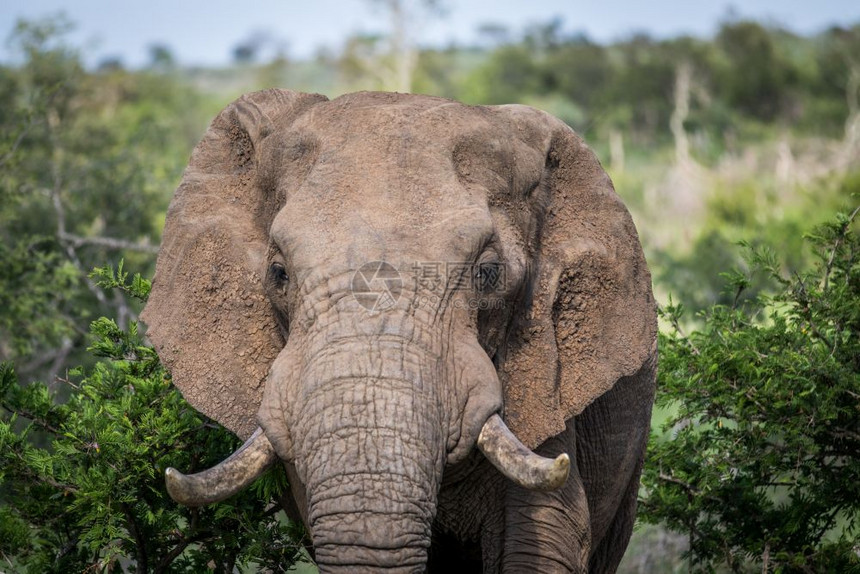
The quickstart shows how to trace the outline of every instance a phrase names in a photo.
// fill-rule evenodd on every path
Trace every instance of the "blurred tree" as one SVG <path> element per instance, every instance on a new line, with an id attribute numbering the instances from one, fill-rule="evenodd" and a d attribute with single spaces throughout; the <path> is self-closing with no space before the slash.
<path id="1" fill-rule="evenodd" d="M 478 35 L 484 39 L 484 43 L 492 48 L 512 42 L 512 34 L 510 28 L 504 24 L 493 22 L 488 22 L 479 25 L 477 29 Z"/>
<path id="2" fill-rule="evenodd" d="M 585 109 L 595 111 L 601 107 L 601 99 L 605 94 L 612 75 L 612 68 L 606 49 L 590 40 L 585 35 L 577 35 L 557 44 L 547 53 L 546 68 L 556 77 L 553 82 L 556 91 Z"/>
<path id="3" fill-rule="evenodd" d="M 641 143 L 654 141 L 660 135 L 668 133 L 669 120 L 673 106 L 673 89 L 678 62 L 664 46 L 645 35 L 640 34 L 613 46 L 617 62 L 610 81 L 601 98 L 599 108 L 595 110 L 596 114 L 610 113 L 619 106 L 630 110 L 630 123 L 627 128 L 632 140 Z"/>
<path id="4" fill-rule="evenodd" d="M 290 63 L 286 54 L 286 50 L 282 48 L 277 50 L 271 60 L 259 68 L 258 77 L 258 82 L 261 89 L 276 88 L 284 87 L 287 82 L 287 75 Z"/>
<path id="5" fill-rule="evenodd" d="M 104 73 L 117 72 L 124 70 L 124 65 L 121 59 L 117 57 L 106 57 L 100 61 L 96 67 L 96 71 Z"/>
<path id="6" fill-rule="evenodd" d="M 796 71 L 787 59 L 775 49 L 774 42 L 769 31 L 758 23 L 747 21 L 725 22 L 721 27 L 716 39 L 716 43 L 725 59 L 718 71 L 718 84 L 721 94 L 730 106 L 759 119 L 766 121 L 772 121 L 787 108 L 791 88 L 795 86 Z"/>
<path id="7" fill-rule="evenodd" d="M 559 17 L 552 17 L 548 21 L 541 23 L 534 23 L 526 26 L 523 41 L 526 47 L 532 52 L 536 54 L 545 54 L 555 50 L 567 41 L 566 35 L 563 29 L 563 20 Z"/>
<path id="8" fill-rule="evenodd" d="M 268 46 L 273 43 L 273 38 L 271 33 L 261 30 L 255 30 L 248 35 L 245 39 L 241 41 L 234 47 L 232 51 L 234 62 L 238 64 L 249 64 L 257 60 L 260 56 L 262 51 Z"/>
<path id="9" fill-rule="evenodd" d="M 469 103 L 488 104 L 521 103 L 526 95 L 544 95 L 548 92 L 543 84 L 543 72 L 539 61 L 524 44 L 504 45 L 492 52 L 484 63 L 470 74 L 463 89 L 463 99 Z"/>
<path id="10" fill-rule="evenodd" d="M 387 61 L 389 57 L 388 49 L 384 40 L 380 35 L 368 34 L 357 34 L 349 37 L 346 41 L 338 63 L 339 68 L 346 81 L 360 89 L 381 89 L 392 81 L 390 72 L 391 64 Z"/>
<path id="11" fill-rule="evenodd" d="M 149 65 L 153 70 L 160 71 L 169 71 L 174 70 L 177 64 L 176 59 L 172 51 L 167 45 L 161 44 L 153 44 L 149 46 Z"/>
<path id="12" fill-rule="evenodd" d="M 847 107 L 847 116 L 845 122 L 844 149 L 845 163 L 850 166 L 854 164 L 860 152 L 860 24 L 847 29 L 834 29 L 830 31 L 828 46 L 831 56 L 842 69 L 837 72 L 839 78 L 844 81 L 844 94 Z"/>
<path id="13" fill-rule="evenodd" d="M 0 283 L 0 291 L 9 304 L 0 307 L 0 360 L 15 360 L 20 376 L 52 380 L 65 369 L 84 360 L 86 324 L 101 313 L 114 316 L 122 326 L 135 317 L 135 307 L 119 294 L 105 295 L 86 275 L 97 264 L 125 253 L 131 262 L 147 270 L 153 264 L 164 211 L 193 141 L 199 137 L 199 115 L 184 110 L 192 109 L 196 96 L 169 76 L 130 72 L 115 68 L 89 73 L 83 69 L 78 55 L 62 41 L 70 25 L 61 18 L 37 22 L 19 22 L 11 39 L 21 58 L 19 68 L 0 67 L 0 240 Z"/>
<path id="14" fill-rule="evenodd" d="M 421 50 L 413 79 L 413 89 L 415 93 L 426 93 L 460 100 L 464 99 L 463 93 L 466 80 L 473 69 L 483 61 L 483 53 L 478 50 L 462 50 L 453 45 L 443 49 L 435 50 L 427 49 Z"/>
<path id="15" fill-rule="evenodd" d="M 419 55 L 417 44 L 421 26 L 425 24 L 427 19 L 442 14 L 443 6 L 441 0 L 370 0 L 371 4 L 383 8 L 388 14 L 390 23 L 388 33 L 384 35 L 370 34 L 359 34 L 348 39 L 342 56 L 341 67 L 348 80 L 357 81 L 366 88 L 396 91 L 406 93 L 412 92 L 412 85 Z"/>

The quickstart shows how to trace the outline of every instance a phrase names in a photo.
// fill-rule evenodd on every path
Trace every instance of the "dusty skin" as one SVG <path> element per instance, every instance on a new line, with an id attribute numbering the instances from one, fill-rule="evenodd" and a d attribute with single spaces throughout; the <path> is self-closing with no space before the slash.
<path id="1" fill-rule="evenodd" d="M 270 90 L 242 96 L 216 118 L 195 151 L 169 209 L 152 292 L 144 314 L 150 337 L 188 401 L 251 442 L 225 464 L 195 478 L 173 470 L 168 483 L 181 501 L 196 505 L 231 494 L 278 458 L 286 465 L 293 492 L 284 501 L 288 513 L 308 526 L 321 572 L 469 572 L 613 572 L 630 537 L 654 391 L 656 318 L 649 274 L 632 220 L 593 153 L 566 124 L 542 112 L 525 106 L 471 107 L 440 98 L 390 93 L 356 93 L 329 100 L 320 95 Z"/>

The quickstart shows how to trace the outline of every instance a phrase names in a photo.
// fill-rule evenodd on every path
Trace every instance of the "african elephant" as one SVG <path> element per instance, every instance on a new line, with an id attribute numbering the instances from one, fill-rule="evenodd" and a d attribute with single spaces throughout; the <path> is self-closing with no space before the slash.
<path id="1" fill-rule="evenodd" d="M 474 107 L 435 97 L 387 93 L 356 93 L 329 100 L 321 95 L 269 90 L 242 96 L 219 114 L 195 149 L 169 210 L 152 290 L 144 315 L 150 337 L 188 402 L 249 441 L 223 464 L 193 476 L 168 469 L 168 489 L 179 502 L 198 506 L 235 494 L 279 458 L 286 466 L 293 498 L 284 505 L 309 531 L 321 572 L 417 571 L 614 572 L 630 537 L 653 397 L 656 362 L 656 318 L 649 274 L 631 217 L 593 153 L 569 127 L 546 113 L 521 105 Z"/>

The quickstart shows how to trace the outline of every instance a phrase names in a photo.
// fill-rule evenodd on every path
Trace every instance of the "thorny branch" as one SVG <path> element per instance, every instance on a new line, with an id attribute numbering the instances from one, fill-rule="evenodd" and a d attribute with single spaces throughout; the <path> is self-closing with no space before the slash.
<path id="1" fill-rule="evenodd" d="M 194 533 L 197 529 L 199 510 L 193 507 L 190 511 L 191 515 L 191 520 L 188 529 L 190 536 L 185 534 L 180 534 L 180 539 L 176 546 L 161 559 L 156 567 L 156 572 L 161 572 L 177 557 L 182 553 L 189 544 L 195 541 L 195 537 L 200 535 Z"/>
<path id="2" fill-rule="evenodd" d="M 15 408 L 8 404 L 4 403 L 0 403 L 0 407 L 12 413 L 30 420 L 31 422 L 44 430 L 57 435 L 61 434 L 60 430 L 49 423 L 41 419 L 36 415 L 24 409 Z"/>
<path id="3" fill-rule="evenodd" d="M 92 245 L 104 247 L 111 249 L 136 251 L 145 253 L 156 254 L 159 252 L 159 247 L 145 242 L 134 242 L 122 239 L 101 236 L 95 237 L 84 237 L 64 232 L 58 235 L 61 240 L 76 247 L 80 247 L 86 245 Z"/>
<path id="4" fill-rule="evenodd" d="M 96 237 L 84 237 L 69 232 L 67 227 L 66 212 L 62 199 L 63 180 L 60 167 L 62 162 L 62 148 L 53 136 L 52 132 L 51 142 L 52 146 L 52 159 L 51 164 L 52 186 L 48 192 L 51 198 L 57 221 L 56 234 L 69 259 L 80 272 L 88 289 L 101 305 L 107 306 L 111 305 L 103 292 L 89 276 L 87 270 L 78 255 L 77 248 L 88 245 L 104 247 L 110 249 L 135 251 L 152 254 L 158 254 L 159 247 L 148 243 L 148 241 L 136 242 L 118 238 L 100 236 Z M 125 319 L 137 319 L 122 296 L 117 296 L 114 301 L 120 317 L 122 328 L 124 328 Z M 49 114 L 47 120 L 48 126 L 55 129 L 60 120 L 54 115 Z"/>
<path id="5" fill-rule="evenodd" d="M 659 304 L 660 311 L 663 316 L 668 318 L 672 327 L 683 340 L 688 343 L 694 355 L 700 355 L 700 351 L 691 341 L 680 324 L 677 316 L 673 313 L 668 312 Z"/>
<path id="6" fill-rule="evenodd" d="M 65 242 L 62 238 L 66 235 L 65 230 L 65 212 L 59 196 L 59 190 L 56 189 L 52 191 L 52 198 L 54 207 L 57 214 L 58 228 L 57 234 L 70 260 L 80 272 L 89 290 L 101 304 L 106 305 L 107 299 L 105 295 L 89 277 L 82 263 L 77 255 L 77 252 L 73 245 Z"/>
<path id="7" fill-rule="evenodd" d="M 39 482 L 41 482 L 62 491 L 67 494 L 73 494 L 79 491 L 77 487 L 70 485 L 61 483 L 48 476 L 44 476 L 31 470 L 30 468 L 26 466 L 26 462 L 22 455 L 18 452 L 14 452 L 15 457 L 20 461 L 25 464 L 24 474 Z"/>
<path id="8" fill-rule="evenodd" d="M 8 151 L 0 158 L 0 167 L 3 167 L 14 155 L 18 148 L 35 124 L 36 123 L 31 116 L 27 124 L 18 135 Z"/>
<path id="9" fill-rule="evenodd" d="M 148 572 L 148 556 L 146 550 L 146 545 L 142 534 L 131 509 L 128 504 L 122 503 L 121 507 L 126 519 L 126 523 L 129 531 L 135 539 L 135 543 L 137 558 L 137 566 L 140 571 L 144 572 Z"/>
<path id="10" fill-rule="evenodd" d="M 666 474 L 661 471 L 657 477 L 665 482 L 672 483 L 682 487 L 689 495 L 702 496 L 703 492 L 691 484 L 682 480 Z M 707 499 L 718 503 L 722 502 L 718 498 L 711 496 L 703 496 Z"/>
<path id="11" fill-rule="evenodd" d="M 835 243 L 826 266 L 823 282 L 823 290 L 827 290 L 829 282 L 829 278 L 839 249 L 847 231 L 847 230 L 860 210 L 860 204 L 850 215 L 842 227 L 841 232 Z"/>

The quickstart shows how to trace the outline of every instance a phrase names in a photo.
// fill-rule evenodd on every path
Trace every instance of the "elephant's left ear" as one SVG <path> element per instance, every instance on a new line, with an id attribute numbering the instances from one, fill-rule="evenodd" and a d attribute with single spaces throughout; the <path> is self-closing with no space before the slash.
<path id="1" fill-rule="evenodd" d="M 150 298 L 141 317 L 149 326 L 148 334 L 182 394 L 196 408 L 246 439 L 257 426 L 256 415 L 269 367 L 284 344 L 273 309 L 265 296 L 262 279 L 265 268 L 269 229 L 280 200 L 272 187 L 262 151 L 269 135 L 288 132 L 293 121 L 315 104 L 327 100 L 324 96 L 273 89 L 244 95 L 229 105 L 215 118 L 194 152 L 169 208 Z"/>
<path id="2" fill-rule="evenodd" d="M 623 377 L 637 374 L 656 355 L 656 310 L 651 287 L 651 279 L 633 221 L 595 155 L 569 127 L 552 116 L 526 106 L 502 106 L 495 109 L 529 152 L 518 157 L 540 157 L 543 162 L 541 180 L 533 190 L 510 190 L 526 199 L 535 221 L 543 221 L 532 239 L 534 266 L 525 313 L 516 320 L 499 373 L 505 387 L 505 420 L 522 441 L 532 448 L 564 429 L 566 420 L 578 414 Z"/>

